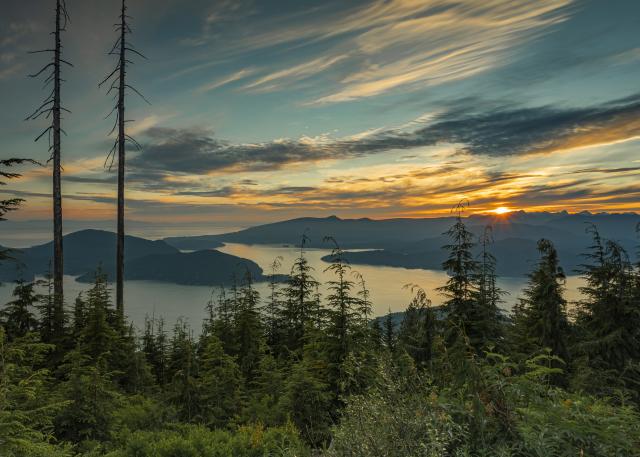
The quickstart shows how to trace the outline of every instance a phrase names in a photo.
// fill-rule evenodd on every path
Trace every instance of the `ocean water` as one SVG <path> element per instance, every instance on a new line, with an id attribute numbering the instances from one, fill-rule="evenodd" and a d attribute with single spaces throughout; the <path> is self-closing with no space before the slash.
<path id="1" fill-rule="evenodd" d="M 209 300 L 217 295 L 216 287 L 179 285 L 153 281 L 125 281 L 125 312 L 137 328 L 143 329 L 145 317 L 163 317 L 168 326 L 172 326 L 179 318 L 185 319 L 198 331 L 205 314 L 205 308 Z M 375 315 L 404 310 L 411 299 L 411 292 L 402 286 L 409 284 L 416 284 L 425 290 L 435 306 L 443 301 L 436 289 L 447 281 L 447 274 L 441 271 L 398 268 L 394 267 L 353 265 L 352 270 L 361 274 L 370 292 Z M 299 249 L 294 247 L 236 244 L 226 244 L 221 251 L 255 261 L 268 273 L 274 259 L 281 257 L 282 266 L 278 273 L 288 273 L 294 260 L 299 254 Z M 526 277 L 502 277 L 499 281 L 500 287 L 509 293 L 504 298 L 503 308 L 510 309 L 517 300 L 526 284 Z M 326 249 L 307 249 L 306 254 L 316 279 L 322 283 L 333 278 L 331 272 L 325 271 L 328 265 L 320 258 L 331 252 Z M 74 297 L 88 289 L 91 285 L 76 282 L 73 276 L 65 276 L 65 293 L 68 303 L 72 303 Z M 579 277 L 572 276 L 567 279 L 566 290 L 566 297 L 570 302 L 579 299 L 578 288 L 583 283 Z M 0 288 L 0 305 L 6 303 L 10 299 L 13 288 L 12 284 L 2 284 Z M 268 283 L 257 283 L 256 288 L 264 298 L 268 293 Z"/>

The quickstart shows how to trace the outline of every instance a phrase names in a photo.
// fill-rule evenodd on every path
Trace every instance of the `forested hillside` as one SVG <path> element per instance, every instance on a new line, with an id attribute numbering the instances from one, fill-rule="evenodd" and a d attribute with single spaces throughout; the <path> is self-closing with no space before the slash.
<path id="1" fill-rule="evenodd" d="M 129 280 L 150 280 L 189 285 L 210 285 L 228 284 L 234 275 L 240 277 L 249 269 L 255 281 L 266 280 L 260 267 L 253 261 L 213 250 L 206 250 L 184 253 L 160 240 L 155 241 L 133 236 L 125 236 L 125 242 L 128 252 L 127 269 L 124 277 Z M 94 282 L 95 270 L 98 265 L 108 280 L 113 280 L 116 270 L 114 260 L 116 249 L 116 233 L 100 230 L 82 230 L 63 236 L 66 249 L 64 260 L 65 274 L 77 276 L 79 282 Z M 15 262 L 0 264 L 0 280 L 10 282 L 18 280 L 33 281 L 36 276 L 44 276 L 50 271 L 52 260 L 52 242 L 12 251 Z"/>
<path id="2" fill-rule="evenodd" d="M 337 242 L 328 269 L 333 275 L 327 296 L 320 296 L 313 271 L 306 261 L 304 236 L 299 257 L 292 266 L 274 259 L 270 295 L 260 297 L 253 287 L 251 270 L 232 287 L 218 290 L 206 307 L 208 316 L 199 329 L 181 321 L 167 329 L 161 317 L 150 318 L 141 332 L 119 316 L 110 300 L 105 275 L 97 271 L 92 289 L 67 304 L 65 316 L 56 314 L 51 295 L 36 295 L 33 282 L 17 283 L 13 300 L 2 307 L 0 334 L 0 456 L 313 456 L 640 456 L 640 270 L 619 244 L 601 237 L 594 225 L 590 230 L 592 245 L 586 248 L 581 273 L 586 281 L 581 302 L 569 305 L 563 297 L 563 263 L 552 243 L 542 238 L 537 244 L 538 262 L 529 275 L 529 283 L 512 315 L 505 315 L 498 307 L 504 294 L 496 286 L 496 270 L 489 230 L 480 238 L 473 235 L 459 216 L 446 233 L 444 268 L 450 276 L 439 292 L 447 299 L 443 308 L 432 309 L 428 295 L 417 285 L 407 285 L 415 294 L 400 322 L 395 315 L 373 319 L 366 281 L 347 262 Z M 286 283 L 274 281 L 282 273 L 290 273 Z"/>

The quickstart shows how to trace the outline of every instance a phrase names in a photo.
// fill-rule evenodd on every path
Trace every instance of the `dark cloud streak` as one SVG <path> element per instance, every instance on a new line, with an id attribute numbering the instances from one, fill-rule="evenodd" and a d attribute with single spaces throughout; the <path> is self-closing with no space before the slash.
<path id="1" fill-rule="evenodd" d="M 628 98 L 590 107 L 574 108 L 560 108 L 548 106 L 519 108 L 494 108 L 480 112 L 473 106 L 462 107 L 439 114 L 427 124 L 412 131 L 389 129 L 358 137 L 338 139 L 316 138 L 286 139 L 254 144 L 233 144 L 215 138 L 209 130 L 153 128 L 144 133 L 148 140 L 143 151 L 128 163 L 139 174 L 205 174 L 228 169 L 251 171 L 277 170 L 289 164 L 335 159 L 347 159 L 391 151 L 447 144 L 459 145 L 460 150 L 470 154 L 498 157 L 516 155 L 550 153 L 576 146 L 586 146 L 600 142 L 624 140 L 640 135 L 640 94 Z"/>

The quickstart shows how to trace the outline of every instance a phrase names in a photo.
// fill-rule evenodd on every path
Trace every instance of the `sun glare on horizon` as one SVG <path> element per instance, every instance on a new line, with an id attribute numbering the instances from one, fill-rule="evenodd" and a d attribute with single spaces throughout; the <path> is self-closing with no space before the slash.
<path id="1" fill-rule="evenodd" d="M 507 207 L 499 207 L 491 211 L 492 212 L 496 214 L 501 215 L 509 213 L 513 211 L 513 210 Z"/>

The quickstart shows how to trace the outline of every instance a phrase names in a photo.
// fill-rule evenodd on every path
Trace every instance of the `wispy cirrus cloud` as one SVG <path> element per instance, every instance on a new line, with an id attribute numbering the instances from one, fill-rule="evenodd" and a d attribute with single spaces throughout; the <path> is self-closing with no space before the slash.
<path id="1" fill-rule="evenodd" d="M 243 80 L 252 75 L 256 73 L 256 69 L 250 68 L 245 68 L 216 80 L 209 83 L 203 85 L 196 89 L 196 93 L 204 93 L 209 92 L 224 86 L 231 83 Z"/>
<path id="2" fill-rule="evenodd" d="M 402 87 L 408 90 L 463 79 L 504 64 L 517 46 L 546 32 L 552 26 L 566 20 L 572 0 L 539 0 L 533 3 L 527 0 L 493 0 L 488 2 L 443 0 L 425 2 L 417 0 L 377 0 L 349 7 L 318 8 L 281 17 L 274 21 L 264 20 L 255 24 L 256 31 L 249 35 L 225 35 L 224 23 L 205 20 L 205 36 L 198 43 L 206 43 L 218 24 L 218 33 L 227 37 L 221 51 L 225 53 L 245 53 L 255 49 L 305 46 L 312 43 L 327 42 L 320 54 L 312 55 L 308 59 L 268 73 L 244 87 L 256 90 L 279 90 L 287 86 L 282 83 L 321 75 L 337 69 L 340 76 L 337 80 L 328 79 L 330 88 L 326 94 L 306 102 L 313 105 L 342 102 L 379 95 Z"/>
<path id="3" fill-rule="evenodd" d="M 205 16 L 201 34 L 185 41 L 200 48 L 215 44 L 215 58 L 240 58 L 257 50 L 280 53 L 312 46 L 314 51 L 304 54 L 305 60 L 291 61 L 290 66 L 271 69 L 243 87 L 248 90 L 266 92 L 286 89 L 290 83 L 312 77 L 323 78 L 324 94 L 305 101 L 306 105 L 324 105 L 377 96 L 398 89 L 409 90 L 464 79 L 505 64 L 520 45 L 549 32 L 551 27 L 564 21 L 570 16 L 572 0 L 493 0 L 485 2 L 474 0 L 376 0 L 368 2 L 327 2 L 285 14 L 252 20 L 252 33 L 244 33 L 242 27 L 229 27 L 229 22 L 245 20 L 248 15 L 255 15 L 259 8 L 255 3 L 244 7 L 224 1 Z M 198 68 L 207 62 L 192 66 Z"/>
<path id="4" fill-rule="evenodd" d="M 320 57 L 304 63 L 268 74 L 246 84 L 242 88 L 262 92 L 283 89 L 287 82 L 295 81 L 299 81 L 311 76 L 316 75 L 320 72 L 324 71 L 341 61 L 345 60 L 349 56 L 346 54 L 340 54 L 340 55 Z"/>
<path id="5" fill-rule="evenodd" d="M 566 8 L 571 1 L 552 0 L 532 3 L 527 1 L 509 1 L 476 2 L 472 1 L 430 3 L 419 13 L 366 30 L 351 40 L 361 60 L 341 81 L 337 89 L 312 101 L 311 104 L 324 104 L 349 101 L 379 95 L 401 87 L 409 90 L 464 79 L 506 63 L 518 45 L 543 33 L 550 27 L 566 18 Z"/>
<path id="6" fill-rule="evenodd" d="M 255 13 L 255 9 L 252 0 L 220 0 L 213 3 L 203 14 L 204 18 L 201 30 L 199 35 L 186 38 L 182 40 L 183 44 L 191 46 L 201 46 L 209 42 L 217 37 L 215 27 L 220 25 L 241 20 Z"/>

